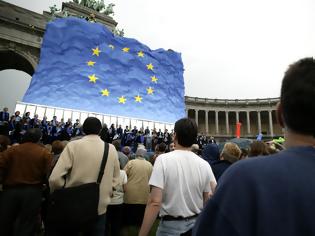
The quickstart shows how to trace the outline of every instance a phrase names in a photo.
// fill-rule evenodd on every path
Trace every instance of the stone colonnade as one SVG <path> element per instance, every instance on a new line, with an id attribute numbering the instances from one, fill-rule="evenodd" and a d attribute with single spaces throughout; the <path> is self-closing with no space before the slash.
<path id="1" fill-rule="evenodd" d="M 210 99 L 186 97 L 186 111 L 187 117 L 194 119 L 198 125 L 199 132 L 208 135 L 233 137 L 235 134 L 236 124 L 241 122 L 241 137 L 253 137 L 260 133 L 261 133 L 265 136 L 271 137 L 283 135 L 281 127 L 277 124 L 276 117 L 276 105 L 279 99 L 257 99 L 235 100 Z"/>

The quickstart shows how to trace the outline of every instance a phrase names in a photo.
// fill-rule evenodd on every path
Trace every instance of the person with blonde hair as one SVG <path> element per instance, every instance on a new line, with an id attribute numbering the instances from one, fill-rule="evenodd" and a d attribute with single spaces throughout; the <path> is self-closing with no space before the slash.
<path id="1" fill-rule="evenodd" d="M 223 148 L 223 149 L 220 154 L 220 160 L 217 161 L 211 164 L 212 169 L 215 177 L 217 181 L 226 170 L 228 168 L 234 163 L 239 160 L 242 152 L 241 151 L 237 144 L 230 142 L 226 142 Z"/>

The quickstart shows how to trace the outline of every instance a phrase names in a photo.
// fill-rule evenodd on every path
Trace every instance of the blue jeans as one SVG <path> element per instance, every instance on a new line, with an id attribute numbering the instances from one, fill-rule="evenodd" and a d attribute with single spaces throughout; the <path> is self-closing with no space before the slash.
<path id="1" fill-rule="evenodd" d="M 178 236 L 183 233 L 184 233 L 193 228 L 194 225 L 197 218 L 198 217 L 186 220 L 174 221 L 169 221 L 161 220 L 157 231 L 156 236 Z"/>

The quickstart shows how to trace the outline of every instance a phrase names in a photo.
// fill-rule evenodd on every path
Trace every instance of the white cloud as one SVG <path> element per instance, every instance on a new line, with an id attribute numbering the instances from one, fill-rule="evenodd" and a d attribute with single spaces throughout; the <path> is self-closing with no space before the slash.
<path id="1" fill-rule="evenodd" d="M 289 64 L 302 57 L 309 56 L 315 56 L 315 14 L 315 2 L 311 0 L 216 0 L 197 0 L 193 1 L 167 0 L 154 1 L 144 0 L 112 0 L 116 5 L 114 19 L 119 22 L 119 27 L 125 29 L 126 36 L 135 38 L 153 49 L 159 48 L 172 49 L 182 53 L 185 69 L 185 75 L 186 95 L 213 98 L 250 98 L 275 97 L 279 96 L 280 85 L 283 74 Z M 48 6 L 55 4 L 61 8 L 61 1 L 33 0 L 31 5 L 28 1 L 18 0 L 10 1 L 11 2 L 38 12 L 48 9 Z"/>

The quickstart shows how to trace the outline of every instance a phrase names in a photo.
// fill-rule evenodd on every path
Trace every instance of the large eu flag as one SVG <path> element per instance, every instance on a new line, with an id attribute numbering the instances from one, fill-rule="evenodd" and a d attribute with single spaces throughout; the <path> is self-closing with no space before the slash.
<path id="1" fill-rule="evenodd" d="M 41 50 L 40 62 L 29 87 L 23 99 L 24 102 L 111 115 L 172 123 L 178 119 L 185 116 L 183 65 L 180 54 L 170 50 L 166 51 L 162 49 L 152 50 L 134 39 L 114 36 L 105 26 L 97 23 L 90 23 L 80 18 L 70 18 L 58 19 L 48 24 L 46 30 Z"/>

